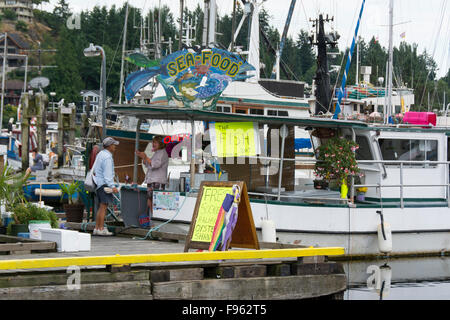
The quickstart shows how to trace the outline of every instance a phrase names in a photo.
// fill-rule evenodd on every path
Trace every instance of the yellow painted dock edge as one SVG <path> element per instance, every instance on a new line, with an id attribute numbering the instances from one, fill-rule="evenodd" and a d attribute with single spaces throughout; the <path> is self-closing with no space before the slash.
<path id="1" fill-rule="evenodd" d="M 0 260 L 0 270 L 32 269 L 41 268 L 54 268 L 74 266 L 90 266 L 132 264 L 170 262 L 204 261 L 219 260 L 258 259 L 289 258 L 315 256 L 334 256 L 343 255 L 346 251 L 341 247 L 324 247 L 322 248 L 307 248 L 285 249 L 263 250 L 234 250 L 230 251 L 202 252 L 173 253 L 157 254 L 122 255 L 106 256 L 78 257 L 52 258 L 25 259 L 9 260 Z"/>

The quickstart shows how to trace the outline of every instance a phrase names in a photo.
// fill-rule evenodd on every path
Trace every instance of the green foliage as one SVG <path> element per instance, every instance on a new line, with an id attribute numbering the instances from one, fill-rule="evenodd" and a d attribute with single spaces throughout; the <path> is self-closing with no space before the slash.
<path id="1" fill-rule="evenodd" d="M 0 174 L 0 199 L 6 201 L 6 210 L 9 211 L 16 206 L 16 205 L 25 201 L 24 193 L 23 188 L 28 178 L 24 173 L 15 173 L 9 166 L 4 166 Z"/>
<path id="2" fill-rule="evenodd" d="M 59 184 L 62 191 L 62 194 L 61 201 L 64 195 L 68 195 L 68 198 L 69 204 L 74 204 L 74 202 L 73 198 L 76 193 L 82 191 L 81 186 L 81 182 L 79 181 L 73 181 L 73 182 L 69 184 L 65 183 Z"/>
<path id="3" fill-rule="evenodd" d="M 4 106 L 3 116 L 3 120 L 2 122 L 3 128 L 6 128 L 7 124 L 8 123 L 10 118 L 14 118 L 14 121 L 16 121 L 17 115 L 17 111 L 18 107 L 13 105 L 9 105 L 9 104 Z"/>
<path id="4" fill-rule="evenodd" d="M 322 178 L 327 181 L 336 180 L 340 185 L 345 178 L 345 180 L 350 176 L 354 176 L 360 173 L 356 160 L 354 151 L 358 149 L 359 147 L 354 141 L 348 140 L 342 137 L 334 137 L 329 139 L 326 143 L 318 147 L 317 152 L 318 154 L 315 166 L 315 175 Z"/>
<path id="5" fill-rule="evenodd" d="M 13 215 L 14 223 L 19 224 L 28 224 L 32 220 L 45 220 L 50 221 L 51 226 L 54 228 L 58 228 L 58 221 L 57 217 L 55 213 L 44 208 L 41 208 L 31 203 L 27 203 L 25 204 L 20 204 L 14 207 Z"/>
<path id="6" fill-rule="evenodd" d="M 16 30 L 18 31 L 27 32 L 28 30 L 28 25 L 23 21 L 19 20 L 18 22 L 17 20 L 16 26 Z"/>
<path id="7" fill-rule="evenodd" d="M 17 19 L 17 15 L 13 10 L 9 9 L 4 9 L 3 12 L 3 17 L 6 19 L 11 20 L 15 20 Z"/>

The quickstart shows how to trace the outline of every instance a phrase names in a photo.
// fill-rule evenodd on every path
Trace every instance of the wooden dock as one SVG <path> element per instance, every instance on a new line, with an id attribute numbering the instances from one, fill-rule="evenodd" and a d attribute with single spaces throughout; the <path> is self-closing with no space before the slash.
<path id="1" fill-rule="evenodd" d="M 98 237 L 91 236 L 91 251 L 70 253 L 54 252 L 8 255 L 0 255 L 0 299 L 75 299 L 79 300 L 106 299 L 185 300 L 285 300 L 319 298 L 341 299 L 346 288 L 346 277 L 341 263 L 327 262 L 327 256 L 338 256 L 344 253 L 343 248 L 329 248 L 295 247 L 280 249 L 242 250 L 232 249 L 226 252 L 183 252 L 184 245 L 183 241 L 165 241 L 133 239 L 129 236 Z"/>

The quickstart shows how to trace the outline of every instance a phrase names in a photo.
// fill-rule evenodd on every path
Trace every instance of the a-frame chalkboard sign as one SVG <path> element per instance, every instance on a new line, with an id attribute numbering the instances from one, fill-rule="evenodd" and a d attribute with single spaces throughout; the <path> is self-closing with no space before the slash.
<path id="1" fill-rule="evenodd" d="M 213 231 L 221 207 L 227 193 L 231 194 L 234 185 L 238 185 L 240 192 L 240 199 L 237 212 L 238 212 L 236 223 L 231 235 L 231 240 L 227 245 L 225 250 L 231 247 L 254 249 L 259 249 L 259 245 L 249 199 L 245 182 L 218 182 L 204 181 L 201 183 L 188 235 L 186 239 L 185 247 L 184 251 L 187 252 L 191 249 L 199 249 L 208 250 L 213 236 Z"/>

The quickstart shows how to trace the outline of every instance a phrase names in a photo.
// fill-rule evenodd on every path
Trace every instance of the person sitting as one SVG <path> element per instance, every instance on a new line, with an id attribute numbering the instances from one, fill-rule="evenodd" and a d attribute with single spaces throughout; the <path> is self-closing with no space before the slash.
<path id="1" fill-rule="evenodd" d="M 38 170 L 43 170 L 45 169 L 43 156 L 42 155 L 38 153 L 38 149 L 36 148 L 35 147 L 32 151 L 33 160 L 33 164 L 31 167 L 27 168 L 26 173 L 27 177 L 31 172 L 35 172 Z"/>

